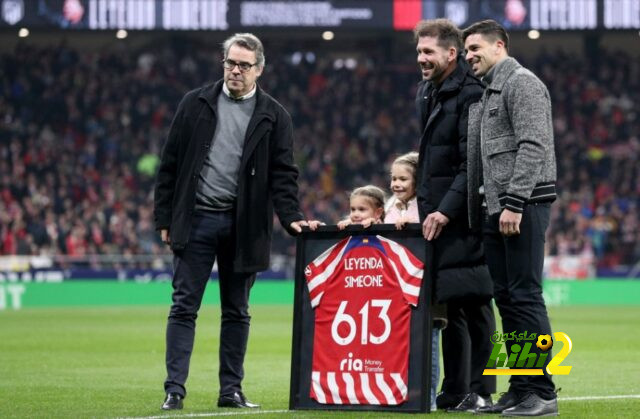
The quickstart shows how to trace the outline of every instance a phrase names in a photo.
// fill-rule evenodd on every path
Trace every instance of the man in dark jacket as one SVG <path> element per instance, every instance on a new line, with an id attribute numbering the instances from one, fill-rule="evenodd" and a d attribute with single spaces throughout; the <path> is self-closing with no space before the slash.
<path id="1" fill-rule="evenodd" d="M 186 94 L 179 105 L 163 150 L 155 190 L 154 221 L 163 241 L 171 246 L 174 256 L 173 294 L 166 335 L 166 359 L 167 377 L 164 385 L 166 397 L 162 410 L 181 409 L 186 392 L 185 386 L 194 339 L 195 322 L 205 288 L 217 255 L 221 304 L 220 359 L 219 376 L 220 386 L 219 407 L 254 408 L 260 405 L 249 402 L 242 393 L 243 365 L 249 331 L 250 318 L 248 310 L 249 293 L 257 272 L 268 268 L 274 208 L 282 225 L 291 233 L 299 232 L 304 224 L 314 229 L 318 222 L 305 222 L 298 203 L 297 170 L 293 162 L 291 117 L 281 105 L 257 86 L 256 82 L 264 67 L 264 49 L 259 39 L 251 34 L 237 34 L 224 41 L 224 79 Z"/>
<path id="2" fill-rule="evenodd" d="M 484 89 L 481 82 L 473 76 L 462 56 L 462 40 L 460 30 L 448 19 L 420 21 L 414 31 L 420 68 L 424 79 L 419 86 L 416 101 L 422 132 L 419 153 L 418 204 L 425 239 L 433 243 L 436 285 L 436 302 L 447 303 L 448 326 L 443 332 L 444 377 L 441 394 L 437 398 L 437 408 L 468 411 L 491 404 L 490 394 L 495 391 L 495 377 L 481 375 L 492 349 L 489 337 L 495 330 L 495 321 L 491 304 L 491 279 L 484 260 L 480 233 L 470 231 L 467 222 L 467 191 L 466 148 L 467 122 L 469 106 L 480 99 Z"/>

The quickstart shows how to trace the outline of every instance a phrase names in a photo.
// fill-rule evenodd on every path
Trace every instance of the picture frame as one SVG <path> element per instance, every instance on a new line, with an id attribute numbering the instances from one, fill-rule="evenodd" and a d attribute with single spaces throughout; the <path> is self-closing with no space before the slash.
<path id="1" fill-rule="evenodd" d="M 431 271 L 431 249 L 423 238 L 421 224 L 409 224 L 401 230 L 397 230 L 395 225 L 378 224 L 365 228 L 359 225 L 352 225 L 341 231 L 335 226 L 320 226 L 315 232 L 306 228 L 297 236 L 295 280 L 290 392 L 289 409 L 295 410 L 387 411 L 413 413 L 430 412 L 431 360 L 431 341 L 432 319 L 431 312 L 433 283 Z M 424 264 L 423 275 L 417 306 L 411 308 L 409 339 L 407 394 L 405 401 L 397 405 L 379 404 L 343 404 L 321 403 L 311 398 L 312 374 L 315 317 L 305 276 L 305 268 L 315 259 L 329 248 L 349 237 L 362 238 L 368 236 L 378 236 L 397 243 L 407 249 Z"/>

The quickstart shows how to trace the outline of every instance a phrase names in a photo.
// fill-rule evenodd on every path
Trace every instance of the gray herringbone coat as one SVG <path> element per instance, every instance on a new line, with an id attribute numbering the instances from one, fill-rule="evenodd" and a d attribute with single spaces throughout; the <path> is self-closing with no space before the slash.
<path id="1" fill-rule="evenodd" d="M 526 203 L 555 201 L 556 164 L 550 98 L 548 90 L 539 78 L 512 58 L 509 57 L 497 64 L 493 78 L 480 101 L 470 107 L 468 131 L 468 202 L 470 227 L 475 228 L 480 226 L 481 200 L 478 187 L 483 183 L 488 213 L 495 214 L 507 208 L 515 212 L 522 212 Z"/>

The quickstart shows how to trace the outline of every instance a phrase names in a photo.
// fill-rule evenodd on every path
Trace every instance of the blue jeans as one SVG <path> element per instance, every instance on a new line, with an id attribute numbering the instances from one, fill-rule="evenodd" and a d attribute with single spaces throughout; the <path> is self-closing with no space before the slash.
<path id="1" fill-rule="evenodd" d="M 430 401 L 431 407 L 431 411 L 436 411 L 436 399 L 437 387 L 439 383 L 440 374 L 439 361 L 439 340 L 440 328 L 433 327 L 432 332 L 432 351 L 431 358 L 432 362 L 431 387 Z"/>

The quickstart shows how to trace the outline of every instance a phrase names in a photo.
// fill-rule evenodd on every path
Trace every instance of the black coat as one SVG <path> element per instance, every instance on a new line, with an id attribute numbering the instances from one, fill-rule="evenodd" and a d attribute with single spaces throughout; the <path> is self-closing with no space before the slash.
<path id="1" fill-rule="evenodd" d="M 234 208 L 235 218 L 235 248 L 234 269 L 239 272 L 257 272 L 268 268 L 273 221 L 274 208 L 282 225 L 288 230 L 290 222 L 304 219 L 299 207 L 297 179 L 298 172 L 293 160 L 293 141 L 291 117 L 278 102 L 258 87 L 256 94 L 256 106 L 248 127 L 238 176 L 237 197 Z M 172 250 L 183 249 L 188 240 L 194 211 L 197 183 L 207 153 L 212 144 L 216 125 L 217 111 L 217 98 L 222 89 L 222 79 L 216 83 L 192 91 L 186 94 L 179 105 L 163 150 L 156 183 L 154 213 L 156 229 L 169 229 Z"/>
<path id="2" fill-rule="evenodd" d="M 482 82 L 473 75 L 463 57 L 459 55 L 456 69 L 448 76 L 433 96 L 434 88 L 431 82 L 423 81 L 418 87 L 416 104 L 422 131 L 419 153 L 417 192 L 420 217 L 422 221 L 430 213 L 439 211 L 450 219 L 439 237 L 433 243 L 436 274 L 436 296 L 438 302 L 446 302 L 455 299 L 488 299 L 492 294 L 492 283 L 484 259 L 481 236 L 469 229 L 467 219 L 467 124 L 470 105 L 480 100 L 484 89 Z M 429 100 L 435 100 L 429 115 Z"/>

